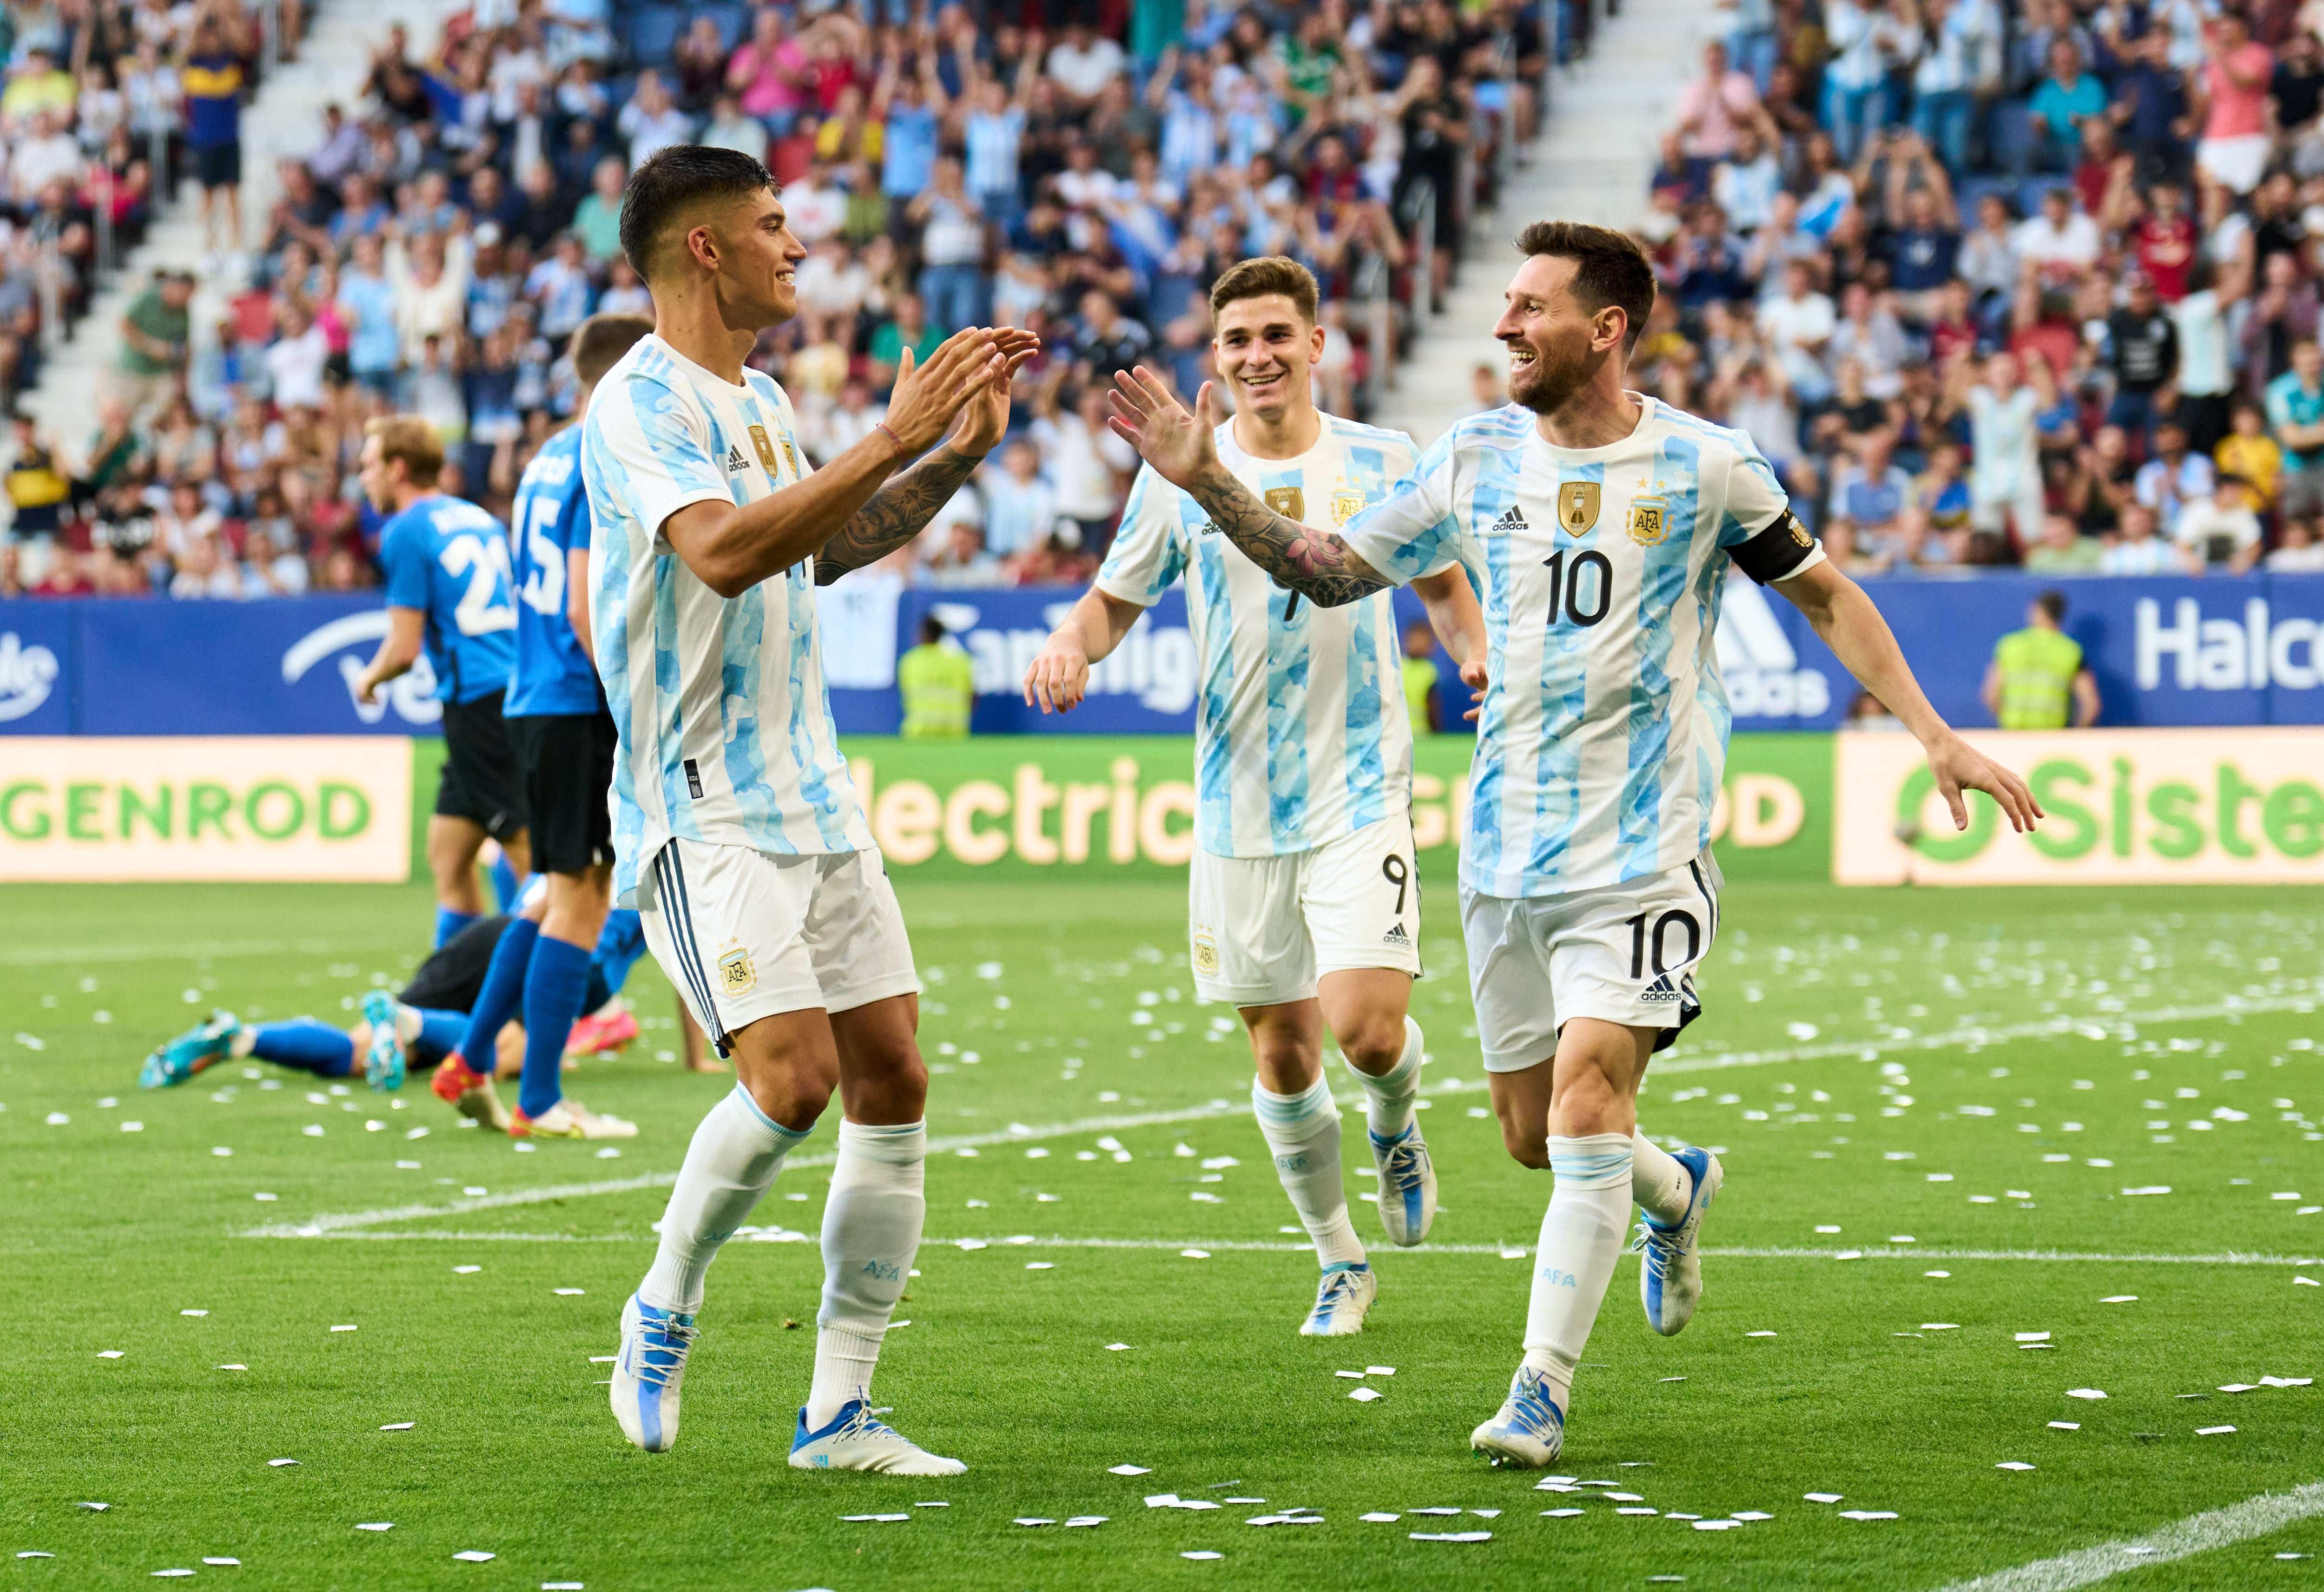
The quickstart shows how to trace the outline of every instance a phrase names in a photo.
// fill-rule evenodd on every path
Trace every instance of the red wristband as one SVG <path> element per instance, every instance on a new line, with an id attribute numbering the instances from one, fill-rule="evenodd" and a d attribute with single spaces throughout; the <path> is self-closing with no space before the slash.
<path id="1" fill-rule="evenodd" d="M 895 447 L 895 459 L 899 460 L 907 455 L 907 450 L 899 435 L 883 421 L 874 423 L 874 428 L 886 433 L 890 437 Z"/>

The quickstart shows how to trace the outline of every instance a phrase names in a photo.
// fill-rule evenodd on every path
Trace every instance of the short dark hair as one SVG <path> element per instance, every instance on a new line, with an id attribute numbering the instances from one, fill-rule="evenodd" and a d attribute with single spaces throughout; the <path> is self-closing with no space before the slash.
<path id="1" fill-rule="evenodd" d="M 2035 604 L 2050 620 L 2053 624 L 2061 622 L 2067 610 L 2067 598 L 2061 591 L 2052 589 L 2042 593 L 2035 598 Z"/>
<path id="2" fill-rule="evenodd" d="M 1279 294 L 1289 298 L 1303 318 L 1312 327 L 1317 318 L 1318 290 L 1314 277 L 1305 266 L 1286 256 L 1268 256 L 1245 259 L 1223 271 L 1212 287 L 1209 302 L 1214 317 L 1230 303 L 1256 297 Z"/>
<path id="3" fill-rule="evenodd" d="M 1609 306 L 1621 307 L 1628 321 L 1623 347 L 1626 355 L 1634 348 L 1655 302 L 1656 287 L 1653 266 L 1638 243 L 1619 231 L 1590 224 L 1560 220 L 1529 224 L 1516 239 L 1517 249 L 1526 255 L 1574 259 L 1578 269 L 1570 289 L 1574 298 L 1592 313 Z"/>
<path id="4" fill-rule="evenodd" d="M 923 644 L 936 644 L 944 640 L 949 632 L 943 621 L 932 612 L 923 616 L 920 627 L 920 637 Z"/>
<path id="5" fill-rule="evenodd" d="M 681 144 L 662 149 L 635 169 L 627 180 L 620 220 L 620 240 L 624 254 L 641 277 L 651 279 L 655 253 L 666 233 L 705 200 L 735 200 L 761 191 L 776 191 L 776 181 L 763 162 L 741 152 L 706 145 Z"/>
<path id="6" fill-rule="evenodd" d="M 574 331 L 569 346 L 576 377 L 584 386 L 595 384 L 640 339 L 654 331 L 654 319 L 642 314 L 610 312 L 592 316 Z"/>

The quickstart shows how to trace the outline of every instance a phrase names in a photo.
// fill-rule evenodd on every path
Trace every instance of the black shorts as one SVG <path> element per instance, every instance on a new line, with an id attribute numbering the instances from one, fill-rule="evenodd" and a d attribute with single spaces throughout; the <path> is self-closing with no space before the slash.
<path id="1" fill-rule="evenodd" d="M 240 143 L 228 143 L 194 149 L 198 180 L 203 188 L 238 187 L 242 179 L 242 152 Z"/>
<path id="2" fill-rule="evenodd" d="M 573 874 L 614 861 L 609 800 L 618 742 L 617 729 L 609 713 L 602 709 L 592 714 L 549 714 L 512 717 L 505 722 L 522 776 L 522 789 L 530 821 L 531 864 L 539 871 Z"/>
<path id="3" fill-rule="evenodd" d="M 445 703 L 442 720 L 447 755 L 434 811 L 438 814 L 468 819 L 504 844 L 527 830 L 527 819 L 521 785 L 502 712 L 503 693 L 497 691 L 466 704 Z"/>

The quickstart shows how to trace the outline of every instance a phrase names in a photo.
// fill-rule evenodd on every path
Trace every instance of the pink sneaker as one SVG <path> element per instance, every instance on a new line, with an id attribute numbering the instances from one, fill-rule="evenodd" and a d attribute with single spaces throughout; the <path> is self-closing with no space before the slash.
<path id="1" fill-rule="evenodd" d="M 640 1031 L 635 1017 L 626 1008 L 609 1016 L 585 1016 L 575 1024 L 569 1034 L 564 1054 L 570 1056 L 591 1055 L 620 1051 L 637 1037 Z"/>

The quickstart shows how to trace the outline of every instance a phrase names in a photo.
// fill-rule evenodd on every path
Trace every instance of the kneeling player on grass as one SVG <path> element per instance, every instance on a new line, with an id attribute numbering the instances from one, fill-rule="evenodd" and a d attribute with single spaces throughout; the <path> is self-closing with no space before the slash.
<path id="1" fill-rule="evenodd" d="M 282 1022 L 245 1025 L 233 1012 L 218 1010 L 185 1033 L 156 1047 L 140 1069 L 142 1088 L 173 1088 L 223 1060 L 255 1059 L 327 1077 L 349 1077 L 360 1063 L 373 1089 L 387 1092 L 401 1088 L 410 1064 L 432 1065 L 466 1041 L 498 945 L 523 917 L 489 917 L 470 925 L 422 962 L 402 991 L 371 990 L 363 998 L 363 1020 L 344 1029 L 306 1016 Z M 636 913 L 611 914 L 588 962 L 584 993 L 596 1010 L 610 1007 L 645 946 Z M 497 1035 L 496 1060 L 499 1072 L 512 1073 L 522 1064 L 528 1037 L 522 1026 L 512 1024 Z M 580 1054 L 600 1037 L 576 1025 L 563 1047 L 567 1054 Z M 538 887 L 519 908 L 537 919 L 544 907 Z"/>
<path id="2" fill-rule="evenodd" d="M 635 1137 L 636 1124 L 590 1110 L 562 1094 L 561 1061 L 567 1035 L 583 1012 L 590 952 L 609 912 L 613 848 L 609 799 L 617 734 L 586 645 L 589 517 L 579 458 L 583 425 L 580 419 L 545 444 L 524 471 L 513 502 L 519 577 L 514 666 L 504 708 L 508 734 L 521 770 L 534 866 L 547 878 L 546 914 L 538 925 L 521 920 L 502 938 L 464 1045 L 438 1066 L 430 1086 L 438 1097 L 481 1121 L 504 1120 L 511 1135 L 595 1139 Z M 584 417 L 597 382 L 653 325 L 644 316 L 600 314 L 576 329 L 570 349 Z M 485 1054 L 521 999 L 529 1036 L 516 1111 L 503 1118 L 486 1077 L 466 1063 L 466 1054 Z"/>
<path id="3" fill-rule="evenodd" d="M 1240 483 L 1212 443 L 1207 386 L 1191 416 L 1147 373 L 1117 376 L 1115 423 L 1157 472 L 1185 488 L 1226 537 L 1263 568 L 1321 604 L 1354 603 L 1388 585 L 1462 566 L 1483 589 L 1494 668 L 1485 686 L 1460 893 L 1485 1067 L 1509 1153 L 1555 1177 L 1536 1252 L 1522 1360 L 1501 1409 L 1471 1434 L 1471 1447 L 1498 1465 L 1547 1466 L 1561 1453 L 1572 1375 L 1618 1257 L 1632 1201 L 1644 1207 L 1642 1297 L 1650 1327 L 1667 1335 L 1683 1328 L 1700 1299 L 1699 1231 L 1722 1172 L 1706 1150 L 1665 1153 L 1637 1132 L 1636 1097 L 1650 1057 L 1699 1011 L 1692 979 L 1719 923 L 1709 827 L 1728 741 L 1729 712 L 1711 640 L 1729 564 L 1792 600 L 1851 673 L 1916 734 L 1961 827 L 1964 787 L 1986 791 L 2023 831 L 2040 814 L 2023 782 L 1964 743 L 1929 706 L 1879 612 L 1792 515 L 1776 479 L 1749 439 L 1623 389 L 1627 356 L 1655 299 L 1651 264 L 1623 234 L 1576 223 L 1530 225 L 1495 334 L 1509 350 L 1511 406 L 1459 421 L 1384 502 L 1331 535 L 1278 514 Z"/>
<path id="4" fill-rule="evenodd" d="M 1103 568 L 1027 672 L 1025 699 L 1045 711 L 1069 711 L 1084 697 L 1091 664 L 1110 655 L 1140 617 L 1183 573 L 1203 683 L 1195 753 L 1199 801 L 1191 882 L 1191 961 L 1198 996 L 1238 1006 L 1249 1029 L 1257 1071 L 1253 1105 L 1283 1185 L 1315 1247 L 1324 1273 L 1299 1331 L 1320 1337 L 1360 1332 L 1379 1285 L 1347 1213 L 1340 1157 L 1340 1116 L 1320 1060 L 1326 1025 L 1365 1093 L 1380 1220 L 1396 1245 L 1421 1243 L 1434 1215 L 1435 1176 L 1414 1114 L 1424 1036 L 1406 1008 L 1418 961 L 1419 896 L 1409 811 L 1413 746 L 1400 687 L 1397 621 L 1388 591 L 1340 609 L 1307 603 L 1214 531 L 1200 504 L 1149 465 L 1139 475 Z M 1237 403 L 1234 420 L 1217 428 L 1216 448 L 1235 477 L 1295 520 L 1335 525 L 1383 498 L 1416 458 L 1410 437 L 1318 412 L 1308 372 L 1323 347 L 1313 276 L 1294 260 L 1248 259 L 1222 274 L 1212 290 L 1215 361 Z M 1415 584 L 1454 656 L 1482 660 L 1483 621 L 1464 577 L 1446 571 Z"/>
<path id="5" fill-rule="evenodd" d="M 614 778 L 615 889 L 641 912 L 651 950 L 736 1071 L 740 1085 L 697 1127 L 671 1193 L 653 1266 L 624 1307 L 609 1396 L 624 1435 L 649 1451 L 671 1447 L 708 1265 L 838 1091 L 845 1112 L 821 1234 L 825 1274 L 812 1388 L 792 1433 L 791 1467 L 947 1476 L 966 1468 L 914 1445 L 872 1413 L 867 1391 L 889 1320 L 914 1262 L 924 1217 L 927 1071 L 917 1049 L 918 980 L 899 908 L 837 744 L 820 664 L 815 587 L 881 557 L 916 536 L 1006 430 L 1010 374 L 1038 345 L 1028 334 L 967 329 L 916 369 L 899 368 L 885 421 L 818 472 L 806 463 L 782 389 L 742 362 L 750 334 L 796 315 L 795 266 L 805 256 L 763 165 L 731 150 L 682 144 L 657 153 L 631 175 L 621 217 L 622 244 L 652 296 L 657 327 L 605 375 L 585 421 L 582 457 L 590 508 L 595 654 L 620 736 Z M 941 438 L 946 443 L 891 480 L 890 472 Z"/>

